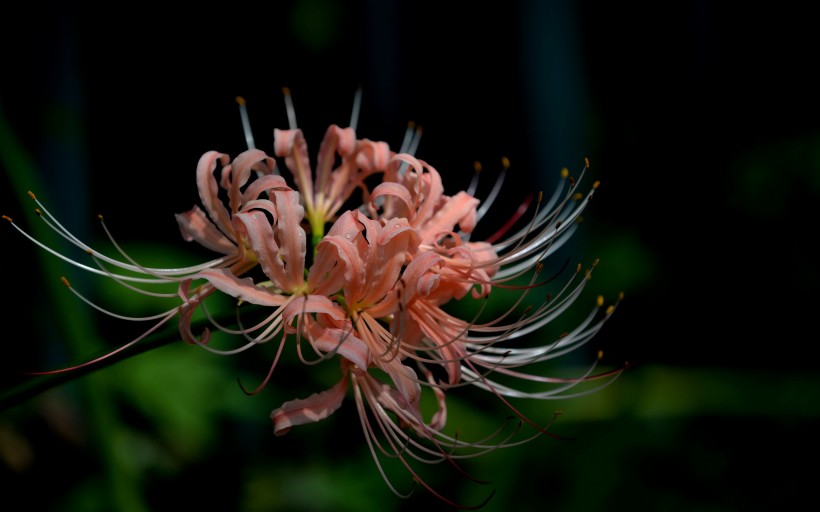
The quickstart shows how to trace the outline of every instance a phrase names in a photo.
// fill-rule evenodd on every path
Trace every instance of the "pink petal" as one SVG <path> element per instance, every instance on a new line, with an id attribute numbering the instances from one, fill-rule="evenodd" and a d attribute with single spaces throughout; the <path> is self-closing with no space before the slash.
<path id="1" fill-rule="evenodd" d="M 393 155 L 387 143 L 372 141 L 366 139 L 359 141 L 359 150 L 356 159 L 356 163 L 364 172 L 367 175 L 377 171 L 383 171 L 387 168 Z"/>
<path id="2" fill-rule="evenodd" d="M 371 202 L 375 207 L 375 200 L 380 197 L 385 196 L 394 197 L 399 200 L 405 205 L 405 209 L 399 210 L 405 212 L 406 212 L 411 210 L 413 203 L 411 195 L 407 188 L 402 184 L 391 182 L 382 182 L 373 189 Z M 396 215 L 395 211 L 392 215 Z"/>
<path id="3" fill-rule="evenodd" d="M 334 352 L 343 357 L 360 368 L 367 369 L 370 364 L 371 354 L 366 344 L 354 335 L 350 330 L 346 330 L 333 327 L 326 327 L 313 323 L 310 330 L 311 342 L 315 348 L 325 353 L 330 353 Z"/>
<path id="4" fill-rule="evenodd" d="M 306 234 L 301 225 L 304 215 L 304 209 L 300 203 L 298 192 L 275 190 L 273 194 L 273 199 L 276 204 L 279 216 L 275 226 L 277 237 L 280 242 L 280 253 L 287 281 L 282 283 L 285 289 L 292 290 L 304 283 L 304 275 L 306 248 Z"/>
<path id="5" fill-rule="evenodd" d="M 301 227 L 292 228 L 294 239 L 278 238 L 286 242 L 285 251 L 280 250 L 274 231 L 267 217 L 260 211 L 241 212 L 234 216 L 241 228 L 247 236 L 252 249 L 256 255 L 264 273 L 278 286 L 286 291 L 292 291 L 303 283 L 305 235 Z M 288 216 L 288 221 L 292 221 L 293 210 L 286 207 L 284 210 Z M 280 216 L 277 225 L 283 224 Z M 298 202 L 298 194 L 292 192 L 296 199 Z M 283 210 L 279 209 L 280 215 Z"/>
<path id="6" fill-rule="evenodd" d="M 229 156 L 215 151 L 210 151 L 202 155 L 198 163 L 196 172 L 198 192 L 204 209 L 219 229 L 229 236 L 233 235 L 233 229 L 231 225 L 229 213 L 218 196 L 219 189 L 216 180 L 213 175 L 218 162 L 222 167 L 229 165 Z"/>
<path id="7" fill-rule="evenodd" d="M 316 254 L 312 265 L 308 274 L 308 288 L 311 293 L 328 296 L 335 294 L 341 289 L 345 281 L 344 271 L 345 267 L 345 262 L 341 261 L 339 257 L 341 250 L 334 244 L 323 239 L 317 246 Z"/>
<path id="8" fill-rule="evenodd" d="M 407 223 L 406 219 L 391 219 L 384 227 L 379 222 L 368 219 L 363 215 L 357 212 L 360 221 L 365 227 L 368 240 L 370 244 L 366 262 L 366 272 L 367 294 L 361 299 L 368 305 L 376 303 L 383 298 L 388 291 L 394 287 L 404 265 L 406 253 L 411 250 L 411 245 L 414 241 L 413 253 L 420 240 L 416 232 Z"/>
<path id="9" fill-rule="evenodd" d="M 243 205 L 249 201 L 257 198 L 264 192 L 272 190 L 292 190 L 287 184 L 284 178 L 279 175 L 267 175 L 259 178 L 249 185 L 244 194 L 242 200 Z"/>
<path id="10" fill-rule="evenodd" d="M 285 304 L 289 298 L 276 293 L 267 288 L 255 285 L 251 278 L 247 278 L 239 279 L 227 269 L 208 269 L 200 272 L 193 277 L 205 279 L 215 288 L 239 300 L 259 305 L 276 307 Z"/>
<path id="11" fill-rule="evenodd" d="M 311 313 L 315 313 L 327 315 L 334 320 L 340 321 L 346 318 L 345 312 L 338 304 L 327 297 L 319 295 L 308 295 L 295 298 L 286 307 L 282 314 L 286 325 L 290 325 L 295 317 L 305 314 Z"/>
<path id="12" fill-rule="evenodd" d="M 285 157 L 285 164 L 293 176 L 300 194 L 304 197 L 308 208 L 313 209 L 313 186 L 311 166 L 307 151 L 307 145 L 301 129 L 286 130 L 274 129 L 274 150 L 277 157 Z"/>
<path id="13" fill-rule="evenodd" d="M 346 156 L 350 154 L 355 150 L 356 144 L 356 136 L 355 131 L 351 128 L 341 128 L 336 125 L 329 126 L 321 143 L 317 159 L 315 184 L 317 190 L 326 192 L 331 173 L 332 166 L 335 164 L 337 153 L 341 156 Z"/>
<path id="14" fill-rule="evenodd" d="M 378 359 L 374 360 L 375 365 L 387 373 L 394 384 L 397 391 L 401 398 L 399 399 L 398 404 L 402 409 L 417 409 L 421 394 L 421 390 L 416 373 L 413 369 L 401 363 L 397 357 L 388 362 L 384 362 Z"/>
<path id="15" fill-rule="evenodd" d="M 237 245 L 219 231 L 205 214 L 198 206 L 195 206 L 187 212 L 175 214 L 183 239 L 187 241 L 195 241 L 201 245 L 211 250 L 224 254 L 231 254 L 237 252 Z"/>
<path id="16" fill-rule="evenodd" d="M 232 174 L 229 192 L 229 203 L 233 212 L 239 211 L 241 195 L 240 189 L 246 184 L 249 179 L 251 171 L 255 170 L 264 174 L 270 174 L 275 165 L 273 159 L 260 150 L 256 149 L 248 149 L 237 156 L 233 161 L 231 165 L 232 169 Z"/>
<path id="17" fill-rule="evenodd" d="M 293 426 L 320 421 L 332 415 L 342 404 L 347 387 L 347 380 L 346 375 L 341 381 L 328 390 L 311 395 L 307 398 L 288 401 L 270 414 L 273 422 L 275 435 L 280 436 L 286 434 Z"/>
<path id="18" fill-rule="evenodd" d="M 407 266 L 402 276 L 402 280 L 406 286 L 405 292 L 406 292 L 407 301 L 410 302 L 415 299 L 417 295 L 426 296 L 434 289 L 438 282 L 438 275 L 429 271 L 441 261 L 441 256 L 429 251 L 417 254 Z"/>

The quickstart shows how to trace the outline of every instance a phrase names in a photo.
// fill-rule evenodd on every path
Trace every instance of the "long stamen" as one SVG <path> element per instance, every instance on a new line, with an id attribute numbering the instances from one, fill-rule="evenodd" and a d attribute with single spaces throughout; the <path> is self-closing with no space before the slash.
<path id="1" fill-rule="evenodd" d="M 362 95 L 362 86 L 358 87 L 354 96 L 354 100 L 349 127 L 356 131 L 361 107 Z"/>
<path id="2" fill-rule="evenodd" d="M 296 117 L 293 102 L 289 88 L 283 86 L 282 90 L 284 97 L 289 126 L 290 130 L 296 129 L 297 127 Z"/>
<path id="3" fill-rule="evenodd" d="M 236 102 L 238 103 L 244 135 L 248 149 L 255 149 L 255 144 L 250 123 L 245 99 L 240 96 L 236 96 Z"/>
<path id="4" fill-rule="evenodd" d="M 493 204 L 503 185 L 510 163 L 508 159 L 505 156 L 502 160 L 502 170 L 497 178 L 491 191 L 487 198 L 483 201 L 481 206 L 477 211 L 477 219 L 480 220 L 486 213 Z"/>
<path id="5" fill-rule="evenodd" d="M 61 277 L 63 284 L 73 293 L 84 302 L 94 309 L 114 318 L 129 321 L 145 321 L 156 320 L 176 313 L 177 309 L 176 307 L 170 310 L 154 315 L 142 317 L 133 317 L 120 314 L 110 311 L 95 303 L 83 295 L 73 287 L 65 277 Z"/>

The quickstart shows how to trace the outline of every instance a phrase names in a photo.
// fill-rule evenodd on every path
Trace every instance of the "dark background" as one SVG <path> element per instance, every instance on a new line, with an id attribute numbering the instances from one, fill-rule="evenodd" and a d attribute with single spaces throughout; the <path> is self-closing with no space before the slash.
<path id="1" fill-rule="evenodd" d="M 741 8 L 706 1 L 624 6 L 608 2 L 513 1 L 488 9 L 437 2 L 351 2 L 306 0 L 269 3 L 263 11 L 236 5 L 177 13 L 138 5 L 116 12 L 66 7 L 4 10 L 3 19 L 16 28 L 1 35 L 0 106 L 22 152 L 30 155 L 39 177 L 21 176 L 15 161 L 3 160 L 2 213 L 18 219 L 31 208 L 24 192 L 33 187 L 73 230 L 99 236 L 94 216 L 102 212 L 121 240 L 165 240 L 180 247 L 172 215 L 198 202 L 192 177 L 198 157 L 211 148 L 235 155 L 245 148 L 234 96 L 247 99 L 257 145 L 272 154 L 272 128 L 287 125 L 281 89 L 289 86 L 313 156 L 327 124 L 348 122 L 354 90 L 361 85 L 365 93 L 357 133 L 398 146 L 408 120 L 425 128 L 418 155 L 439 169 L 450 191 L 468 183 L 475 159 L 492 172 L 503 155 L 513 162 L 502 202 L 512 208 L 532 189 L 550 190 L 562 166 L 578 171 L 588 156 L 594 179 L 602 180 L 576 248 L 602 260 L 591 284 L 611 299 L 620 290 L 626 298 L 598 338 L 609 363 L 638 362 L 599 397 L 583 403 L 567 429 L 580 437 L 572 444 L 543 439 L 493 463 L 489 472 L 504 472 L 489 510 L 515 503 L 522 509 L 595 510 L 767 510 L 809 496 L 815 478 L 797 468 L 817 457 L 818 396 L 817 345 L 813 322 L 818 273 L 813 261 L 820 180 L 820 134 L 815 67 L 818 44 L 813 18 L 788 4 Z M 332 487 L 314 502 L 363 509 L 351 495 L 370 494 L 379 510 L 417 507 L 429 497 L 393 500 L 366 459 L 360 434 L 350 426 L 350 448 L 320 437 L 356 420 L 354 410 L 282 447 L 267 437 L 272 398 L 249 420 L 229 407 L 210 412 L 224 424 L 196 449 L 140 466 L 137 488 L 153 510 L 220 502 L 228 509 L 309 509 L 311 492 Z M 60 436 L 48 419 L 47 395 L 0 413 L 4 449 L 3 493 L 46 508 L 103 510 L 111 494 L 100 480 L 108 447 L 84 444 L 89 430 L 78 427 Z M 11 230 L 3 236 L 5 370 L 61 360 L 54 314 L 44 296 L 60 284 L 42 279 L 32 261 L 34 249 Z M 125 411 L 119 419 L 146 433 L 140 441 L 155 447 L 163 419 L 142 426 L 144 413 Z M 17 464 L 9 446 L 29 446 L 28 462 Z M 301 498 L 286 497 L 296 481 L 306 486 Z M 83 400 L 69 416 L 82 424 Z M 96 347 L 117 344 L 110 334 Z"/>

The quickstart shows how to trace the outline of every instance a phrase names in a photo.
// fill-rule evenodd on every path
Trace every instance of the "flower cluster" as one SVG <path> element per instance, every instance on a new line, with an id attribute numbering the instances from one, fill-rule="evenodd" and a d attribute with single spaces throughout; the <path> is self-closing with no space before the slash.
<path id="1" fill-rule="evenodd" d="M 387 143 L 358 138 L 354 127 L 329 126 L 312 165 L 303 131 L 297 128 L 291 98 L 286 90 L 289 130 L 274 130 L 273 157 L 256 148 L 245 123 L 249 149 L 234 157 L 213 150 L 200 157 L 195 176 L 202 204 L 176 216 L 183 237 L 217 253 L 217 257 L 199 265 L 174 269 L 150 268 L 139 264 L 121 250 L 118 258 L 107 256 L 78 240 L 38 203 L 38 212 L 50 226 L 89 254 L 96 265 L 87 266 L 51 250 L 11 223 L 37 244 L 83 269 L 109 277 L 133 289 L 156 283 L 173 283 L 178 304 L 151 318 L 157 321 L 145 335 L 177 316 L 181 339 L 219 354 L 234 354 L 268 342 L 277 344 L 275 359 L 257 393 L 269 381 L 286 346 L 293 344 L 303 361 L 336 360 L 341 368 L 341 380 L 329 389 L 283 403 L 271 413 L 274 433 L 282 436 L 293 427 L 332 416 L 351 391 L 368 447 L 385 481 L 398 495 L 404 495 L 384 472 L 380 461 L 385 455 L 401 462 L 419 483 L 446 500 L 416 473 L 415 462 L 450 462 L 526 441 L 518 438 L 516 425 L 479 441 L 468 441 L 446 433 L 448 392 L 464 386 L 480 387 L 509 406 L 520 425 L 532 424 L 535 436 L 549 432 L 513 407 L 511 398 L 552 399 L 574 395 L 579 384 L 601 377 L 604 386 L 619 370 L 594 374 L 595 364 L 576 378 L 550 377 L 529 369 L 582 347 L 596 334 L 618 304 L 606 305 L 601 296 L 578 325 L 542 343 L 533 344 L 533 334 L 563 314 L 580 297 L 595 265 L 578 265 L 555 291 L 533 305 L 530 296 L 556 282 L 542 275 L 543 263 L 569 239 L 598 184 L 582 187 L 587 164 L 576 178 L 563 169 L 561 184 L 550 198 L 524 203 L 496 234 L 481 242 L 472 239 L 476 227 L 494 201 L 508 166 L 507 160 L 491 194 L 482 202 L 474 196 L 476 187 L 447 196 L 438 170 L 413 154 L 420 132 L 411 126 L 402 149 L 392 151 Z M 210 330 L 194 333 L 192 316 L 211 294 L 227 294 L 239 303 L 256 304 L 256 320 L 231 328 L 212 320 L 213 328 L 237 337 L 241 344 L 229 350 L 212 347 Z M 515 293 L 516 297 L 491 319 L 483 311 L 494 289 Z M 447 307 L 461 299 L 475 300 L 477 306 L 467 319 Z M 432 393 L 436 407 L 432 413 L 421 408 L 422 393 Z M 245 102 L 240 99 L 241 114 L 246 121 Z"/>

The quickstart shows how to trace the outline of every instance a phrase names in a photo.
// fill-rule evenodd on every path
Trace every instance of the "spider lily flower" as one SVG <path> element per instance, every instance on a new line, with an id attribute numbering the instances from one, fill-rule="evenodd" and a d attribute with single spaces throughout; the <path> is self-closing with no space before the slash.
<path id="1" fill-rule="evenodd" d="M 327 418 L 341 406 L 348 388 L 352 385 L 365 435 L 379 469 L 383 472 L 377 453 L 383 451 L 400 460 L 411 473 L 415 473 L 410 460 L 417 459 L 433 462 L 453 461 L 465 455 L 450 455 L 456 449 L 483 452 L 499 447 L 486 443 L 464 443 L 441 432 L 446 422 L 446 405 L 443 392 L 437 388 L 430 370 L 419 364 L 422 380 L 401 354 L 408 349 L 386 319 L 401 314 L 401 290 L 399 286 L 408 256 L 417 252 L 421 237 L 402 217 L 389 220 L 370 219 L 358 210 L 348 210 L 340 216 L 320 242 L 306 281 L 295 287 L 281 286 L 281 277 L 261 259 L 261 266 L 271 281 L 256 284 L 249 278 L 239 279 L 223 269 L 203 271 L 199 276 L 209 280 L 216 288 L 243 301 L 274 309 L 263 321 L 241 332 L 250 340 L 239 351 L 280 336 L 276 357 L 263 383 L 253 393 L 258 392 L 269 380 L 287 339 L 293 334 L 302 358 L 301 340 L 305 340 L 319 361 L 338 357 L 342 370 L 342 379 L 330 389 L 305 398 L 287 401 L 271 413 L 275 433 L 282 436 L 294 426 Z M 422 382 L 433 386 L 439 409 L 428 421 L 421 411 Z M 248 230 L 252 247 L 269 239 L 263 232 Z M 374 376 L 374 372 L 386 374 L 386 382 Z M 401 494 L 385 475 L 385 480 L 396 493 Z M 407 427 L 419 440 L 406 432 Z"/>
<path id="2" fill-rule="evenodd" d="M 384 167 L 383 181 L 373 188 L 368 205 L 342 213 L 316 245 L 314 261 L 303 282 L 304 244 L 298 243 L 298 264 L 290 267 L 291 277 L 284 280 L 280 267 L 261 262 L 269 282 L 259 283 L 235 277 L 225 270 L 206 270 L 197 275 L 238 300 L 274 308 L 265 320 L 239 332 L 249 340 L 240 351 L 279 336 L 277 356 L 260 388 L 268 382 L 289 335 L 293 335 L 302 358 L 302 339 L 321 361 L 338 356 L 343 376 L 335 386 L 306 398 L 287 401 L 271 413 L 275 434 L 282 435 L 295 426 L 327 418 L 341 406 L 348 388 L 352 387 L 363 431 L 377 465 L 393 491 L 402 496 L 383 472 L 379 454 L 398 459 L 420 484 L 427 486 L 414 470 L 412 461 L 449 462 L 524 442 L 505 434 L 470 443 L 443 433 L 447 417 L 446 392 L 471 384 L 497 395 L 521 420 L 535 426 L 537 435 L 547 433 L 547 427 L 536 424 L 513 406 L 509 398 L 556 399 L 592 392 L 575 389 L 585 382 L 617 376 L 620 370 L 594 375 L 595 362 L 584 374 L 571 378 L 553 377 L 526 370 L 576 350 L 592 339 L 615 308 L 599 298 L 589 315 L 570 331 L 541 345 L 531 346 L 531 335 L 563 314 L 580 296 L 593 271 L 579 266 L 557 293 L 535 306 L 525 305 L 528 294 L 552 283 L 541 277 L 541 261 L 553 254 L 571 235 L 582 212 L 598 185 L 594 183 L 585 195 L 579 192 L 586 166 L 576 181 L 564 170 L 562 184 L 542 209 L 541 198 L 529 224 L 514 233 L 498 232 L 492 242 L 469 240 L 481 215 L 480 201 L 465 191 L 445 196 L 439 171 L 415 157 L 402 153 L 393 155 Z M 479 322 L 480 313 L 466 320 L 444 310 L 451 300 L 488 298 L 495 288 L 521 291 L 519 296 L 499 317 Z M 262 230 L 248 230 L 248 242 L 257 255 L 265 254 L 264 247 L 302 238 L 274 237 Z M 439 409 L 426 419 L 419 408 L 423 386 L 433 392 Z M 532 382 L 544 385 L 545 389 L 532 391 Z M 512 284 L 527 274 L 528 283 Z M 510 383 L 524 380 L 522 387 Z"/>
<path id="3" fill-rule="evenodd" d="M 594 336 L 614 309 L 614 305 L 604 308 L 603 299 L 599 298 L 596 306 L 582 323 L 561 338 L 539 347 L 516 348 L 510 344 L 535 332 L 557 318 L 570 307 L 581 294 L 591 275 L 592 268 L 584 270 L 580 264 L 571 278 L 549 300 L 511 321 L 506 321 L 530 292 L 546 284 L 537 282 L 542 262 L 563 245 L 576 228 L 578 219 L 599 184 L 594 182 L 585 196 L 578 191 L 588 163 L 577 180 L 570 177 L 567 170 L 562 171 L 562 185 L 526 227 L 496 243 L 468 241 L 476 223 L 478 200 L 463 191 L 451 197 L 444 196 L 438 172 L 424 162 L 408 155 L 401 155 L 394 159 L 410 166 L 406 173 L 389 172 L 382 183 L 373 190 L 373 198 L 384 198 L 381 218 L 406 217 L 421 237 L 418 254 L 412 256 L 402 280 L 405 290 L 403 307 L 403 340 L 413 348 L 402 355 L 428 363 L 432 361 L 418 353 L 428 353 L 446 368 L 451 387 L 465 380 L 499 395 L 535 398 L 566 398 L 569 390 L 587 379 L 590 374 L 578 379 L 558 379 L 521 372 L 517 368 L 553 359 L 582 346 Z M 500 318 L 483 323 L 457 318 L 441 307 L 453 299 L 462 299 L 470 289 L 474 298 L 488 297 L 493 288 L 511 288 L 510 283 L 531 271 L 530 283 L 519 287 L 522 293 L 514 305 Z M 491 380 L 484 373 L 498 374 L 546 384 L 558 384 L 555 388 L 539 392 L 525 391 Z"/>
<path id="4" fill-rule="evenodd" d="M 248 149 L 231 162 L 229 155 L 213 151 L 206 152 L 197 163 L 196 180 L 199 194 L 204 210 L 196 205 L 191 210 L 175 215 L 182 235 L 186 241 L 195 241 L 207 248 L 225 255 L 222 265 L 239 275 L 256 265 L 254 255 L 248 252 L 248 247 L 234 225 L 233 218 L 239 212 L 268 208 L 268 203 L 259 197 L 275 190 L 291 190 L 282 177 L 272 173 L 275 166 L 274 160 L 260 150 Z M 220 187 L 227 192 L 229 211 L 225 206 L 219 196 Z M 243 190 L 251 176 L 253 170 L 261 177 Z M 218 184 L 214 176 L 218 165 L 221 166 L 221 177 Z"/>
<path id="5" fill-rule="evenodd" d="M 320 240 L 326 223 L 331 221 L 357 188 L 364 194 L 363 202 L 367 202 L 368 189 L 364 179 L 385 168 L 392 154 L 387 143 L 356 138 L 355 123 L 359 94 L 355 104 L 350 126 L 345 128 L 335 125 L 328 127 L 317 154 L 315 171 L 312 169 L 303 132 L 297 126 L 290 93 L 286 87 L 284 91 L 290 126 L 288 130 L 274 129 L 274 151 L 276 156 L 284 158 L 285 165 L 289 170 L 302 197 L 306 212 L 306 218 L 311 227 L 315 245 Z M 336 165 L 337 157 L 341 162 Z"/>
<path id="6" fill-rule="evenodd" d="M 199 338 L 190 331 L 190 321 L 198 307 L 215 289 L 209 283 L 191 288 L 191 278 L 204 269 L 223 268 L 236 275 L 241 275 L 257 265 L 258 260 L 243 234 L 242 227 L 234 220 L 237 213 L 270 211 L 276 204 L 267 197 L 277 197 L 292 190 L 282 177 L 273 173 L 275 166 L 273 159 L 260 150 L 249 149 L 231 161 L 228 155 L 211 150 L 201 157 L 196 170 L 196 177 L 202 208 L 195 206 L 187 212 L 175 214 L 183 239 L 193 241 L 220 254 L 217 258 L 199 264 L 178 268 L 160 268 L 143 265 L 128 255 L 116 241 L 100 215 L 99 221 L 119 257 L 112 257 L 84 242 L 58 221 L 31 191 L 28 196 L 37 204 L 35 210 L 41 220 L 64 239 L 91 258 L 92 266 L 48 246 L 28 233 L 8 216 L 3 216 L 11 225 L 36 245 L 68 263 L 91 273 L 108 277 L 134 292 L 173 301 L 174 305 L 156 314 L 142 317 L 132 317 L 113 312 L 89 300 L 63 277 L 63 283 L 82 300 L 100 312 L 116 318 L 132 321 L 159 321 L 154 326 L 127 344 L 103 356 L 77 366 L 55 370 L 60 372 L 95 363 L 115 354 L 140 341 L 176 316 L 180 316 L 180 335 L 189 343 L 207 343 L 210 332 L 206 329 Z M 219 197 L 220 187 L 227 193 L 227 209 Z M 218 184 L 214 176 L 218 166 L 221 174 Z M 258 178 L 251 181 L 254 172 Z"/>
<path id="7" fill-rule="evenodd" d="M 351 388 L 366 443 L 385 482 L 399 496 L 409 495 L 395 487 L 382 462 L 385 457 L 399 461 L 418 483 L 452 505 L 459 506 L 428 485 L 416 469 L 418 463 L 448 463 L 461 471 L 459 461 L 501 448 L 516 446 L 549 432 L 552 420 L 543 425 L 517 409 L 515 399 L 551 400 L 589 393 L 612 382 L 624 368 L 596 373 L 597 360 L 573 377 L 549 375 L 547 364 L 587 345 L 615 310 L 621 298 L 609 305 L 599 296 L 586 315 L 561 334 L 545 334 L 579 302 L 597 262 L 545 278 L 544 266 L 573 234 L 599 183 L 586 184 L 587 162 L 576 179 L 563 169 L 561 183 L 546 201 L 540 194 L 534 206 L 527 197 L 502 228 L 484 240 L 476 239 L 476 229 L 496 198 L 509 164 L 505 159 L 502 171 L 487 199 L 476 198 L 476 180 L 465 190 L 447 196 L 439 171 L 413 154 L 421 131 L 411 127 L 398 153 L 385 143 L 355 137 L 356 107 L 349 127 L 330 126 L 320 146 L 315 169 L 311 167 L 304 136 L 296 126 L 290 95 L 285 93 L 290 129 L 274 131 L 274 153 L 291 173 L 293 187 L 278 173 L 274 159 L 254 147 L 241 100 L 248 149 L 231 162 L 229 155 L 213 151 L 202 155 L 196 173 L 201 205 L 176 216 L 182 236 L 220 254 L 216 259 L 183 269 L 152 269 L 137 263 L 111 239 L 121 257 L 109 258 L 77 239 L 38 203 L 42 219 L 69 241 L 92 256 L 96 268 L 71 260 L 37 241 L 12 222 L 13 226 L 40 246 L 75 265 L 141 291 L 140 285 L 173 284 L 177 291 L 160 296 L 173 297 L 179 305 L 149 319 L 160 321 L 149 333 L 178 314 L 181 339 L 217 354 L 232 355 L 272 341 L 277 345 L 265 378 L 250 394 L 256 394 L 270 382 L 285 347 L 292 344 L 305 366 L 335 359 L 341 370 L 340 380 L 329 389 L 285 402 L 271 412 L 274 434 L 283 435 L 296 426 L 325 419 L 340 408 Z M 447 395 L 468 386 L 487 391 L 510 409 L 514 419 L 483 438 L 469 440 L 447 432 Z M 208 328 L 198 335 L 192 333 L 193 314 L 208 296 L 219 293 L 235 298 L 238 304 L 252 304 L 253 319 L 239 314 L 236 328 L 210 321 L 214 327 L 240 341 L 233 349 L 213 346 Z M 486 305 L 500 293 L 513 297 L 491 316 Z M 469 314 L 453 312 L 453 302 L 473 300 L 476 305 Z M 432 396 L 436 409 L 422 413 L 422 395 Z M 349 204 L 356 190 L 361 191 L 361 204 Z M 525 424 L 534 427 L 531 434 L 521 434 Z"/>

